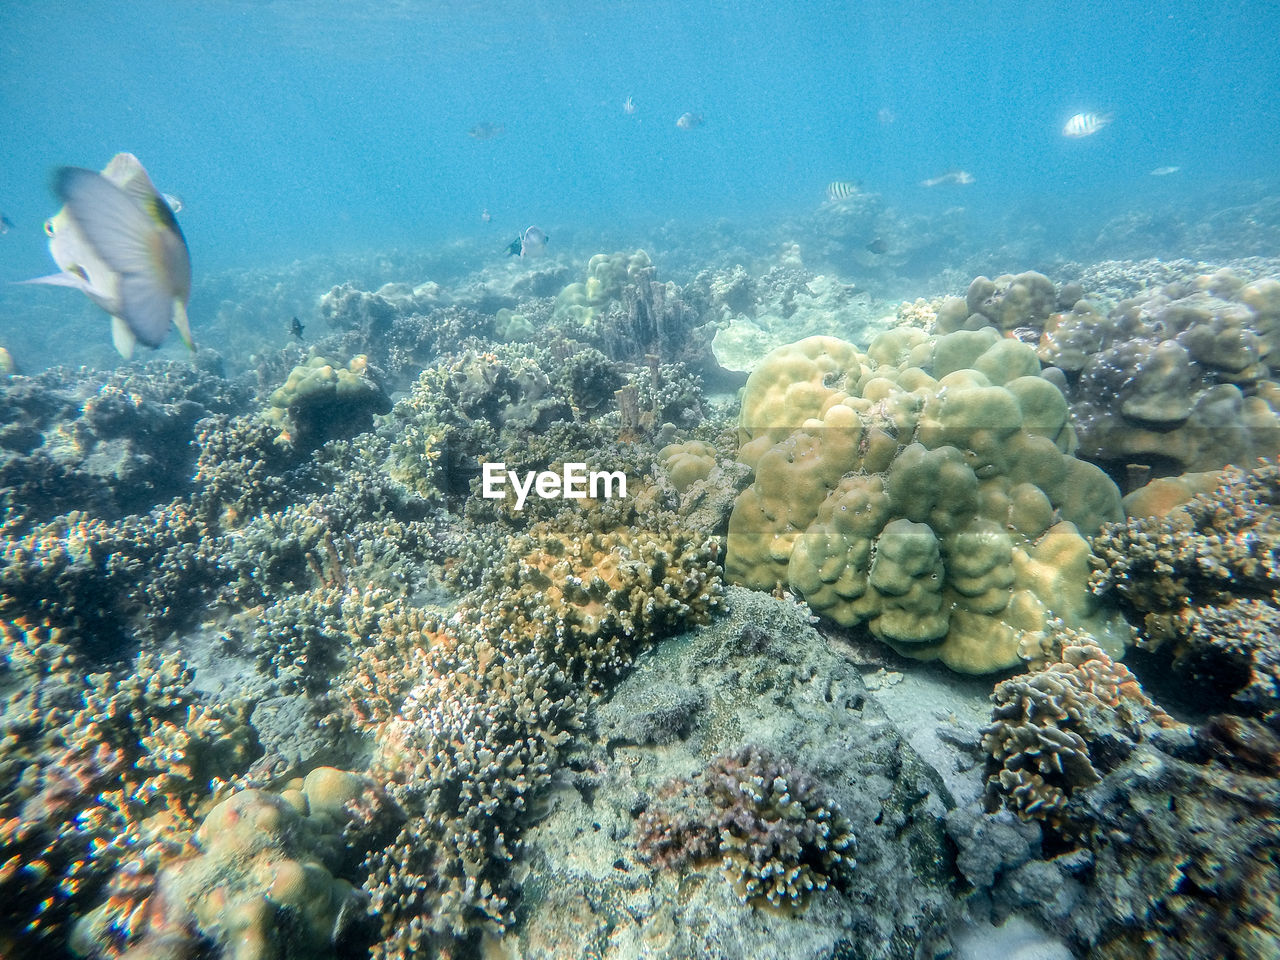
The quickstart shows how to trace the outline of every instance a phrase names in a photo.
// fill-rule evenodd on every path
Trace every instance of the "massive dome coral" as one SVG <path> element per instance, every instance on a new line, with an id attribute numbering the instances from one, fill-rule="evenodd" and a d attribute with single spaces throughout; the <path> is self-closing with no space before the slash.
<path id="1" fill-rule="evenodd" d="M 832 337 L 812 337 L 775 350 L 752 372 L 743 395 L 739 457 L 756 471 L 753 484 L 738 497 L 730 522 L 726 566 L 731 579 L 761 590 L 785 585 L 803 595 L 814 611 L 846 626 L 866 624 L 872 633 L 909 657 L 940 660 L 959 672 L 982 673 L 1017 665 L 1019 642 L 1037 640 L 1052 615 L 1091 630 L 1118 653 L 1128 631 L 1098 608 L 1088 592 L 1088 535 L 1122 515 L 1118 489 L 1100 470 L 1071 456 L 1075 441 L 1063 394 L 1043 377 L 1033 348 L 985 329 L 930 337 L 917 330 L 898 329 L 878 336 L 866 352 Z"/>

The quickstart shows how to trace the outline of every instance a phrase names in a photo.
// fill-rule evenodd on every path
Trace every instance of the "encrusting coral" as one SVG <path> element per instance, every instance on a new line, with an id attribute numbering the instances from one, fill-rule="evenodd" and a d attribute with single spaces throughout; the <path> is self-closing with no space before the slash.
<path id="1" fill-rule="evenodd" d="M 1055 385 L 1041 377 L 1033 349 L 984 329 L 931 337 L 907 327 L 877 336 L 865 353 L 839 339 L 812 337 L 773 352 L 751 373 L 742 401 L 739 459 L 755 469 L 754 483 L 738 497 L 729 525 L 726 565 L 729 578 L 760 590 L 786 585 L 801 594 L 813 610 L 846 626 L 862 624 L 906 656 L 940 660 L 961 672 L 982 673 L 1018 664 L 1018 643 L 1044 631 L 1051 615 L 1091 629 L 1113 653 L 1122 650 L 1128 630 L 1098 605 L 1087 591 L 1088 535 L 1121 515 L 1118 489 L 1100 470 L 1071 456 L 1074 441 L 1065 400 Z"/>
<path id="2" fill-rule="evenodd" d="M 673 780 L 664 785 L 655 802 L 638 818 L 638 848 L 640 859 L 660 867 L 678 870 L 718 860 L 741 900 L 779 907 L 803 907 L 814 890 L 846 886 L 853 872 L 856 842 L 850 824 L 838 807 L 827 800 L 821 787 L 814 778 L 766 750 L 750 746 L 717 757 L 690 780 Z"/>

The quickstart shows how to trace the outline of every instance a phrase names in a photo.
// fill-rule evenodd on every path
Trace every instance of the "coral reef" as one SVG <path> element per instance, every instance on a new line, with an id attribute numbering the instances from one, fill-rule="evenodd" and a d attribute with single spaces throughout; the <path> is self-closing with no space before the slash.
<path id="1" fill-rule="evenodd" d="M 988 948 L 1058 950 L 1050 929 L 1083 956 L 1256 956 L 1275 953 L 1280 697 L 1276 467 L 1168 479 L 1125 501 L 1152 518 L 1123 523 L 1117 487 L 1078 448 L 1129 487 L 1218 454 L 1239 461 L 1267 448 L 1280 342 L 1280 288 L 1273 261 L 1234 262 L 1229 272 L 1184 262 L 1061 267 L 1067 286 L 1033 272 L 972 281 L 967 297 L 901 302 L 894 274 L 959 239 L 960 214 L 936 216 L 934 236 L 857 191 L 793 226 L 795 237 L 719 222 L 679 248 L 663 226 L 661 258 L 631 248 L 578 261 L 571 228 L 541 261 L 498 260 L 476 240 L 435 255 L 394 253 L 208 280 L 207 348 L 188 366 L 156 362 L 107 373 L 58 371 L 0 381 L 0 892 L 0 956 L 81 955 L 134 960 L 521 956 L 525 958 L 816 956 L 916 960 Z M 626 500 L 481 497 L 481 464 L 500 460 L 521 476 L 574 463 L 627 475 Z M 1176 714 L 1178 684 L 1195 700 L 1197 727 L 1174 724 L 1116 661 L 1132 633 L 1108 600 L 1143 624 L 1130 665 Z M 998 685 L 991 725 L 980 736 L 984 676 L 1022 659 L 1033 669 Z M 886 305 L 849 283 L 848 264 L 896 285 Z M 728 391 L 748 378 L 715 362 L 709 336 L 718 329 L 729 367 L 752 368 L 738 421 Z M 760 352 L 813 331 L 869 340 L 866 350 L 823 336 Z M 1213 452 L 1213 428 L 1236 416 L 1245 426 Z M 722 586 L 721 557 L 754 590 Z M 955 262 L 934 289 L 964 287 Z"/>
<path id="2" fill-rule="evenodd" d="M 485 336 L 493 325 L 491 297 L 482 297 L 483 302 L 474 304 L 456 302 L 438 283 L 430 281 L 413 286 L 405 283 L 387 283 L 375 291 L 361 291 L 349 282 L 334 287 L 319 298 L 318 309 L 321 319 L 339 332 L 313 347 L 344 356 L 364 355 L 385 374 L 388 389 L 401 388 L 429 362 L 474 336 Z M 513 297 L 499 297 L 496 304 L 505 307 L 515 303 Z"/>
<path id="3" fill-rule="evenodd" d="M 1005 334 L 1034 344 L 1049 376 L 1065 389 L 1079 441 L 1078 455 L 1101 466 L 1128 490 L 1156 477 L 1251 463 L 1255 458 L 1280 453 L 1280 391 L 1271 375 L 1280 327 L 1280 280 L 1265 278 L 1249 283 L 1229 269 L 1196 276 L 1181 270 L 1154 274 L 1160 281 L 1149 287 L 1119 286 L 1124 296 L 1109 311 L 1087 298 L 1082 284 L 1057 286 L 1038 272 L 974 279 L 964 299 L 950 298 L 938 306 L 937 329 L 942 332 L 991 326 Z"/>
<path id="4" fill-rule="evenodd" d="M 1078 288 L 1073 299 L 1070 287 L 1064 287 L 1061 295 L 1050 278 L 1034 271 L 1030 271 L 1015 275 L 1001 275 L 992 280 L 982 275 L 971 282 L 963 301 L 953 298 L 940 305 L 937 312 L 937 329 L 941 334 L 963 329 L 975 329 L 989 325 L 1004 333 L 1011 333 L 1019 338 L 1038 337 L 1051 313 L 1061 307 L 1071 307 L 1079 298 Z"/>
<path id="5" fill-rule="evenodd" d="M 1136 518 L 1104 528 L 1092 545 L 1097 558 L 1092 584 L 1095 591 L 1114 598 L 1142 624 L 1139 646 L 1171 656 L 1173 671 L 1195 683 L 1199 697 L 1219 702 L 1229 699 L 1236 709 L 1262 714 L 1274 712 L 1280 702 L 1280 662 L 1275 639 L 1280 610 L 1276 599 L 1280 584 L 1280 466 L 1265 461 L 1252 471 L 1226 469 L 1212 494 L 1199 494 L 1164 516 Z"/>
<path id="6" fill-rule="evenodd" d="M 719 325 L 711 345 L 716 361 L 725 370 L 748 373 L 771 351 L 808 335 L 824 334 L 862 341 L 876 320 L 892 313 L 892 306 L 876 301 L 830 275 L 814 274 L 803 267 L 797 256 L 793 261 L 779 264 L 749 286 L 754 295 L 750 301 L 734 282 L 735 274 L 711 278 L 713 295 L 708 313 Z"/>
<path id="7" fill-rule="evenodd" d="M 195 811 L 213 777 L 228 777 L 243 770 L 255 750 L 244 707 L 200 700 L 189 687 L 193 673 L 175 656 L 159 658 L 143 653 L 122 671 L 84 674 L 80 661 L 68 647 L 66 634 L 42 624 L 11 621 L 6 624 L 7 680 L 21 684 L 7 701 L 0 723 L 0 906 L 0 951 L 8 955 L 18 942 L 65 948 L 70 918 L 90 906 L 114 872 L 130 876 L 135 887 L 152 878 L 158 861 L 179 846 L 193 827 Z"/>
<path id="8" fill-rule="evenodd" d="M 831 806 L 819 784 L 809 775 L 766 750 L 751 746 L 715 758 L 691 780 L 671 780 L 660 789 L 655 803 L 637 821 L 639 858 L 667 869 L 678 869 L 718 859 L 743 902 L 766 902 L 775 907 L 805 905 L 812 891 L 826 889 L 829 882 L 841 888 L 851 880 L 856 842 L 849 823 L 838 807 Z"/>
<path id="9" fill-rule="evenodd" d="M 335 948 L 360 921 L 365 901 L 352 884 L 332 871 L 352 867 L 352 852 L 343 845 L 343 828 L 354 806 L 370 807 L 374 796 L 371 784 L 360 775 L 320 766 L 277 793 L 250 788 L 233 793 L 208 811 L 187 847 L 159 872 L 154 892 L 137 908 L 141 916 L 140 928 L 121 960 L 182 955 L 210 942 L 227 960 L 282 960 L 339 956 Z M 109 902 L 83 918 L 76 926 L 75 943 L 83 953 L 110 945 L 116 904 Z"/>
<path id="10" fill-rule="evenodd" d="M 621 300 L 627 285 L 653 276 L 653 268 L 649 257 L 642 249 L 633 253 L 597 254 L 588 260 L 586 281 L 568 284 L 557 297 L 553 320 L 568 320 L 584 330 L 592 328 L 610 303 Z"/>
<path id="11" fill-rule="evenodd" d="M 406 819 L 394 841 L 370 853 L 366 888 L 383 925 L 375 957 L 401 957 L 448 938 L 506 929 L 513 923 L 517 889 L 510 867 L 533 801 L 545 790 L 580 720 L 585 695 L 626 668 L 637 650 L 683 625 L 703 621 L 719 604 L 720 588 L 714 543 L 696 543 L 667 517 L 638 515 L 632 505 L 598 508 L 599 515 L 534 530 L 510 546 L 507 561 L 496 565 L 459 617 L 443 631 L 432 632 L 408 666 L 415 677 L 396 713 L 377 727 L 375 767 Z M 395 672 L 366 661 L 364 675 Z M 393 697 L 375 692 L 373 702 L 389 702 Z"/>
<path id="12" fill-rule="evenodd" d="M 713 445 L 704 441 L 692 440 L 684 442 L 668 444 L 658 451 L 658 456 L 677 491 L 683 494 L 695 482 L 707 479 L 716 465 L 716 450 Z"/>
<path id="13" fill-rule="evenodd" d="M 305 450 L 320 446 L 330 440 L 367 431 L 371 427 L 373 414 L 387 413 L 391 408 L 390 400 L 371 375 L 367 358 L 359 354 L 343 368 L 320 356 L 313 356 L 305 363 L 294 368 L 281 386 L 269 396 L 265 419 L 278 428 L 282 439 Z"/>
<path id="14" fill-rule="evenodd" d="M 119 647 L 120 638 L 133 628 L 142 633 L 160 633 L 191 612 L 185 606 L 216 583 L 210 577 L 219 563 L 207 544 L 199 542 L 204 528 L 195 512 L 182 500 L 171 505 L 109 523 L 74 511 L 37 526 L 24 536 L 0 539 L 0 616 L 51 620 L 54 625 L 74 629 L 79 650 L 99 653 Z"/>
<path id="15" fill-rule="evenodd" d="M 586 281 L 571 283 L 558 293 L 550 319 L 553 329 L 565 338 L 591 344 L 611 359 L 638 361 L 650 353 L 665 360 L 701 361 L 706 349 L 693 332 L 700 319 L 697 311 L 684 301 L 679 287 L 673 282 L 658 281 L 655 268 L 643 249 L 633 253 L 597 254 L 589 258 Z"/>
<path id="16" fill-rule="evenodd" d="M 988 753 L 986 805 L 992 811 L 1003 803 L 1025 819 L 1034 818 L 1046 821 L 1063 834 L 1080 829 L 1068 822 L 1065 811 L 1072 794 L 1097 783 L 1155 729 L 1174 722 L 1144 694 L 1132 672 L 1106 655 L 1088 636 L 1058 626 L 1060 655 L 1031 672 L 999 683 L 993 694 L 992 723 L 982 731 L 982 748 Z"/>
<path id="17" fill-rule="evenodd" d="M 5 531 L 15 532 L 32 523 L 47 521 L 72 508 L 108 520 L 140 512 L 187 490 L 193 461 L 189 443 L 200 419 L 227 412 L 246 401 L 248 392 L 200 368 L 174 362 L 153 361 L 143 367 L 100 374 L 74 376 L 58 368 L 33 377 L 0 378 L 0 507 Z"/>
<path id="18" fill-rule="evenodd" d="M 545 637 L 546 650 L 573 678 L 595 686 L 629 666 L 636 647 L 683 624 L 703 622 L 719 604 L 718 542 L 702 540 L 665 514 L 649 515 L 639 527 L 612 518 L 618 511 L 599 510 L 553 524 L 540 523 L 510 546 L 507 561 L 496 565 L 481 585 L 481 594 L 492 599 L 480 604 L 481 619 L 494 629 L 524 634 L 544 633 L 544 624 L 556 624 L 556 635 Z"/>
<path id="19" fill-rule="evenodd" d="M 1060 630 L 1043 654 L 1047 662 L 996 687 L 992 724 L 984 731 L 983 746 L 988 752 L 987 815 L 959 811 L 948 820 L 968 879 L 988 896 L 999 914 L 1027 910 L 1090 956 L 1169 958 L 1210 956 L 1242 959 L 1273 954 L 1280 944 L 1274 909 L 1280 866 L 1274 854 L 1280 831 L 1280 807 L 1273 788 L 1280 738 L 1256 721 L 1218 716 L 1197 731 L 1175 722 L 1143 693 L 1133 675 L 1076 631 Z M 1015 837 L 1001 807 L 1016 811 L 1027 822 Z M 1039 833 L 1025 828 L 1043 826 L 1043 851 Z"/>
<path id="20" fill-rule="evenodd" d="M 1051 615 L 1095 631 L 1113 653 L 1122 650 L 1128 631 L 1087 593 L 1088 535 L 1120 515 L 1119 492 L 1100 470 L 1070 456 L 1073 438 L 1065 401 L 1054 384 L 1038 376 L 1039 364 L 1029 346 L 980 330 L 930 337 L 908 327 L 877 336 L 865 354 L 843 341 L 817 336 L 772 352 L 751 374 L 742 402 L 739 458 L 756 470 L 753 484 L 739 496 L 730 520 L 726 564 L 730 578 L 761 590 L 785 584 L 802 594 L 813 610 L 847 627 L 865 623 L 873 634 L 908 656 L 940 660 L 961 672 L 985 673 L 1018 664 L 1018 643 L 1044 631 Z"/>
<path id="21" fill-rule="evenodd" d="M 618 956 L 799 957 L 861 955 L 878 960 L 900 960 L 942 953 L 953 870 L 939 824 L 951 802 L 947 791 L 866 692 L 855 667 L 828 648 L 797 605 L 731 586 L 726 596 L 728 615 L 655 648 L 606 697 L 592 702 L 543 809 L 549 814 L 524 833 L 524 858 L 531 868 L 522 893 L 521 923 L 506 935 L 511 948 L 530 960 L 575 960 Z M 722 869 L 721 837 L 702 834 L 712 858 L 669 870 L 640 859 L 645 823 L 674 824 L 684 811 L 715 821 L 726 815 L 698 790 L 718 791 L 709 768 L 732 772 L 718 776 L 722 798 L 743 816 L 725 825 L 731 862 Z M 785 849 L 768 853 L 745 838 L 782 839 L 817 825 L 807 818 L 767 828 L 757 819 L 779 800 L 768 774 L 781 772 L 801 808 L 831 810 L 825 851 L 800 866 Z M 851 847 L 821 870 L 829 879 L 795 901 L 775 883 L 752 887 L 758 868 L 732 851 L 752 849 L 814 873 L 838 834 L 857 834 L 857 865 L 848 884 L 829 871 L 850 867 Z M 780 907 L 771 907 L 766 895 L 744 902 L 729 880 L 741 879 L 747 896 L 773 885 Z M 760 804 L 738 790 L 750 767 L 767 781 L 748 789 L 761 797 Z M 823 796 L 800 786 L 812 781 L 795 770 L 807 770 Z"/>
<path id="22" fill-rule="evenodd" d="M 539 361 L 547 362 L 547 355 L 508 347 L 495 352 L 471 352 L 445 357 L 422 373 L 407 396 L 399 401 L 392 412 L 392 476 L 411 487 L 420 496 L 445 498 L 452 503 L 471 494 L 471 482 L 480 476 L 481 463 L 491 459 L 494 452 L 519 446 L 515 437 L 545 434 L 553 424 L 574 419 L 569 396 L 552 382 Z"/>

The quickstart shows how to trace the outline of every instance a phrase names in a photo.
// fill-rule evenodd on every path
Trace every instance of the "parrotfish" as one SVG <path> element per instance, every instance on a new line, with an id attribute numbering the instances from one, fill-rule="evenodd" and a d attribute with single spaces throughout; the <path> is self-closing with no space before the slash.
<path id="1" fill-rule="evenodd" d="M 171 209 L 134 155 L 120 152 L 101 173 L 78 167 L 61 167 L 54 173 L 53 190 L 65 206 L 45 223 L 51 255 L 62 272 L 23 282 L 74 287 L 111 315 L 113 344 L 124 358 L 131 356 L 137 341 L 154 348 L 163 344 L 171 325 L 176 326 L 185 345 L 194 350 L 186 309 L 191 287 L 191 268 L 188 246 Z"/>

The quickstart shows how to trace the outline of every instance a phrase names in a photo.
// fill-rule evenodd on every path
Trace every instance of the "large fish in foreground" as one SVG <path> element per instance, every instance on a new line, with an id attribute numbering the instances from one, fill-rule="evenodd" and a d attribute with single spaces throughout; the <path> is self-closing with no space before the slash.
<path id="1" fill-rule="evenodd" d="M 77 167 L 61 167 L 54 174 L 53 189 L 65 206 L 45 224 L 51 255 L 62 272 L 24 282 L 74 287 L 112 316 L 112 341 L 122 357 L 130 357 L 137 341 L 155 349 L 166 339 L 170 326 L 176 326 L 185 345 L 194 350 L 186 309 L 192 283 L 189 250 L 172 210 L 133 154 L 117 154 L 101 173 Z"/>

